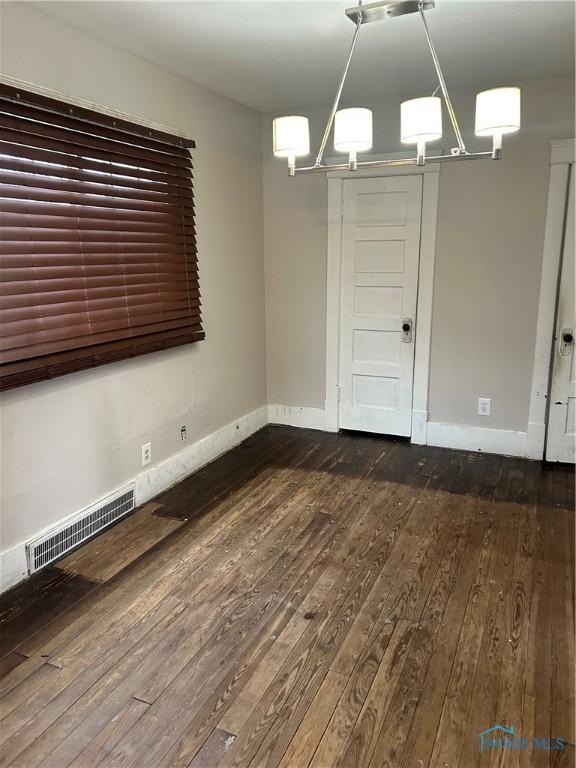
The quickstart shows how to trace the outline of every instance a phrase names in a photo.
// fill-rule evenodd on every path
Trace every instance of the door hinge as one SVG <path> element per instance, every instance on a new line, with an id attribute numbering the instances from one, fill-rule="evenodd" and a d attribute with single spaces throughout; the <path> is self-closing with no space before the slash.
<path id="1" fill-rule="evenodd" d="M 340 403 L 341 401 L 341 388 L 338 384 L 336 387 L 336 399 L 337 403 Z"/>

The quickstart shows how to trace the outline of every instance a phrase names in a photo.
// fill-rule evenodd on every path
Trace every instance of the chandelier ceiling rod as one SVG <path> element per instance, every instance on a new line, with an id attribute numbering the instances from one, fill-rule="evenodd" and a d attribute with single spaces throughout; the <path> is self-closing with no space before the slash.
<path id="1" fill-rule="evenodd" d="M 468 153 L 467 152 L 459 126 L 455 111 L 453 107 L 435 48 L 432 41 L 428 25 L 424 13 L 423 3 L 419 2 L 419 11 L 422 19 L 429 48 L 431 53 L 446 106 L 458 144 L 458 152 L 464 154 Z"/>
<path id="2" fill-rule="evenodd" d="M 332 108 L 327 122 L 319 151 L 315 163 L 315 167 L 321 167 L 324 152 L 339 104 L 343 88 L 359 34 L 360 28 L 362 24 L 362 17 L 359 16 L 348 56 L 338 87 Z"/>

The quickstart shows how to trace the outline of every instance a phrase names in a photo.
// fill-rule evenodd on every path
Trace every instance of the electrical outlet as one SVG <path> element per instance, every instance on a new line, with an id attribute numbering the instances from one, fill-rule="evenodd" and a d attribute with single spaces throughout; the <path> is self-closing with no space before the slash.
<path id="1" fill-rule="evenodd" d="M 152 454 L 151 453 L 151 444 L 149 441 L 148 443 L 141 445 L 141 461 L 143 467 L 151 463 Z"/>
<path id="2" fill-rule="evenodd" d="M 491 416 L 491 398 L 478 398 L 478 415 L 483 416 Z"/>

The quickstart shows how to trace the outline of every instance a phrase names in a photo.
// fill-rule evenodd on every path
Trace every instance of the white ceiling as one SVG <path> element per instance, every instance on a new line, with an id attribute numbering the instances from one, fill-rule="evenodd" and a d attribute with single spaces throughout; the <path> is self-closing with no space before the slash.
<path id="1" fill-rule="evenodd" d="M 172 0 L 62 2 L 49 0 L 32 4 L 43 12 L 214 90 L 264 112 L 331 101 L 355 27 L 344 15 L 345 8 L 356 4 L 356 0 L 236 0 L 190 0 L 181 3 Z M 574 3 L 570 0 L 437 0 L 437 7 L 426 14 L 449 86 L 488 86 L 569 74 L 574 71 Z M 363 26 L 346 89 L 355 105 L 392 95 L 412 96 L 427 93 L 437 85 L 419 18 L 417 14 Z"/>

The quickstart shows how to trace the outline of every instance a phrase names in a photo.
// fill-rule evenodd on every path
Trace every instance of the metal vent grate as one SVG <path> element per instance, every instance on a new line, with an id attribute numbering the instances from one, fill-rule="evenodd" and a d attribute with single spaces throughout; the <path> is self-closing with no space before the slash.
<path id="1" fill-rule="evenodd" d="M 74 518 L 68 520 L 58 528 L 48 532 L 27 544 L 28 569 L 31 574 L 60 557 L 134 509 L 135 505 L 134 488 L 130 488 L 115 495 L 80 513 Z"/>

